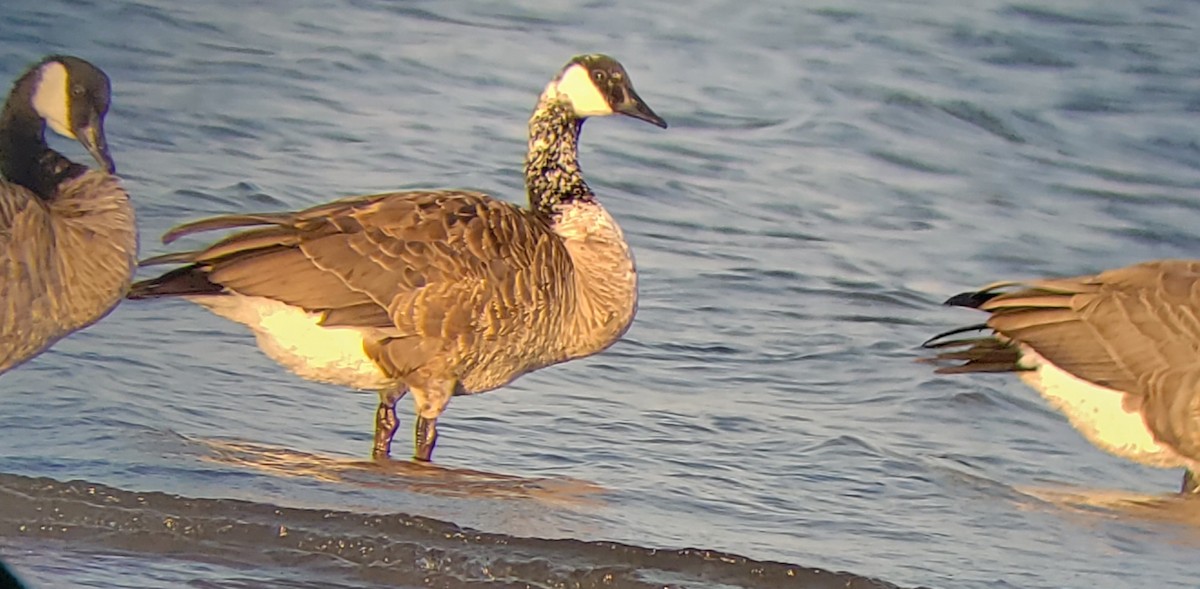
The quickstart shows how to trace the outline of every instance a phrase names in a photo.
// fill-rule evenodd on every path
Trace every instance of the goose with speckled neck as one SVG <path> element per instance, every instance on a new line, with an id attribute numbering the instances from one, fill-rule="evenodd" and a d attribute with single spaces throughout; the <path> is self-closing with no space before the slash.
<path id="1" fill-rule="evenodd" d="M 667 127 L 636 93 L 622 65 L 604 54 L 574 57 L 545 88 L 530 119 L 525 181 L 530 206 L 526 208 L 476 192 L 456 190 L 409 191 L 344 199 L 298 212 L 224 216 L 183 225 L 170 231 L 163 240 L 209 230 L 249 227 L 200 250 L 159 256 L 143 263 L 186 263 L 157 278 L 135 284 L 130 298 L 183 297 L 253 330 L 263 352 L 303 378 L 379 392 L 373 451 L 376 458 L 388 457 L 398 424 L 395 403 L 411 392 L 416 410 L 414 459 L 430 461 L 437 439 L 436 422 L 452 397 L 494 390 L 529 372 L 607 349 L 626 331 L 635 316 L 638 280 L 632 254 L 619 226 L 586 183 L 579 168 L 577 146 L 584 120 L 616 113 Z"/>

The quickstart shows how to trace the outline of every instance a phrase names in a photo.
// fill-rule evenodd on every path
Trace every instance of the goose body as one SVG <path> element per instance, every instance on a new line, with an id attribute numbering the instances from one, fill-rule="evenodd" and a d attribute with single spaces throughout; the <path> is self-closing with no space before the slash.
<path id="1" fill-rule="evenodd" d="M 182 297 L 253 330 L 262 351 L 301 377 L 352 388 L 379 390 L 374 453 L 386 457 L 397 425 L 394 404 L 411 391 L 417 412 L 415 458 L 428 461 L 436 441 L 435 422 L 452 396 L 493 390 L 530 371 L 599 352 L 614 343 L 628 328 L 636 310 L 637 280 L 632 254 L 620 229 L 583 180 L 577 161 L 577 139 L 585 117 L 620 113 L 666 126 L 635 94 L 621 65 L 604 55 L 575 57 L 545 89 L 530 121 L 530 143 L 525 169 L 529 209 L 478 192 L 455 190 L 408 191 L 343 199 L 297 212 L 223 216 L 181 226 L 168 233 L 163 240 L 203 231 L 248 227 L 200 250 L 162 256 L 143 263 L 182 263 L 186 265 L 133 286 L 130 298 Z"/>
<path id="2" fill-rule="evenodd" d="M 954 330 L 927 341 L 925 346 L 940 349 L 936 359 L 947 364 L 938 371 L 946 373 L 1015 371 L 1094 445 L 1112 454 L 1150 466 L 1185 469 L 1183 492 L 1194 493 L 1198 487 L 1195 473 L 1200 473 L 1200 324 L 1200 260 L 1161 260 L 1079 277 L 996 284 L 950 298 L 946 304 L 977 308 L 990 314 L 986 324 Z M 951 339 L 952 335 L 990 327 L 992 336 Z"/>
<path id="3" fill-rule="evenodd" d="M 0 336 L 0 374 L 39 354 L 62 338 L 101 319 L 124 298 L 136 266 L 137 241 L 133 210 L 128 196 L 114 175 L 102 124 L 109 105 L 109 80 L 98 68 L 80 59 L 67 56 L 50 56 L 39 62 L 16 81 L 0 116 Z M 81 141 L 102 168 L 89 169 L 48 148 L 43 134 L 47 125 L 62 135 Z"/>
<path id="4" fill-rule="evenodd" d="M 409 192 L 348 199 L 272 220 L 276 225 L 234 236 L 228 245 L 239 248 L 231 259 L 222 241 L 192 259 L 212 264 L 205 279 L 223 287 L 218 293 L 184 295 L 218 315 L 252 328 L 264 353 L 303 378 L 358 389 L 380 390 L 398 385 L 397 377 L 441 355 L 458 359 L 459 394 L 490 391 L 529 371 L 600 351 L 612 344 L 631 323 L 636 303 L 636 276 L 632 256 L 615 222 L 597 205 L 589 216 L 573 210 L 562 234 L 528 210 L 480 193 L 461 191 Z M 587 249 L 590 258 L 573 259 L 571 249 Z M 133 296 L 142 296 L 148 284 L 137 285 Z"/>

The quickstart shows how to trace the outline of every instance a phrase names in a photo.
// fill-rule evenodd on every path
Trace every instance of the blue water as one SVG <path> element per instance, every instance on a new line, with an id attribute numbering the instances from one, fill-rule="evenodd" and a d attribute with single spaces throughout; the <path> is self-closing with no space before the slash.
<path id="1" fill-rule="evenodd" d="M 415 187 L 474 187 L 519 202 L 526 120 L 540 89 L 573 54 L 602 51 L 621 59 L 643 99 L 672 125 L 665 131 L 627 120 L 591 120 L 584 131 L 582 160 L 589 182 L 626 231 L 641 271 L 640 311 L 626 338 L 599 356 L 536 372 L 493 394 L 455 400 L 442 418 L 436 469 L 367 463 L 375 396 L 299 380 L 261 355 L 247 330 L 181 301 L 132 302 L 2 379 L 0 413 L 0 554 L 36 587 L 546 586 L 613 569 L 618 586 L 681 586 L 819 586 L 805 567 L 842 571 L 903 586 L 1025 588 L 1188 586 L 1194 578 L 1200 507 L 1171 498 L 1181 473 L 1143 468 L 1097 451 L 1017 380 L 1003 376 L 941 377 L 917 361 L 924 338 L 977 317 L 938 305 L 951 294 L 998 279 L 1087 272 L 1153 258 L 1196 256 L 1200 201 L 1200 4 L 1183 0 L 1036 4 L 992 1 L 790 3 L 713 0 L 667 6 L 620 0 L 581 2 L 176 2 L 9 0 L 0 27 L 0 70 L 9 81 L 47 52 L 68 52 L 92 60 L 114 79 L 114 105 L 106 126 L 119 171 L 136 202 L 144 256 L 169 251 L 157 237 L 178 222 L 218 213 L 302 208 L 341 196 Z M 467 541 L 466 561 L 438 557 L 458 549 L 405 533 L 422 516 L 442 539 L 458 525 L 500 538 L 550 538 L 501 554 Z M 699 557 L 622 556 L 599 544 L 580 548 L 566 539 L 657 549 L 700 548 L 751 558 L 745 570 L 712 577 Z M 756 560 L 789 563 L 797 576 L 755 577 Z M 56 139 L 54 146 L 85 162 L 81 148 Z M 567 562 L 565 573 L 538 572 L 545 563 Z"/>

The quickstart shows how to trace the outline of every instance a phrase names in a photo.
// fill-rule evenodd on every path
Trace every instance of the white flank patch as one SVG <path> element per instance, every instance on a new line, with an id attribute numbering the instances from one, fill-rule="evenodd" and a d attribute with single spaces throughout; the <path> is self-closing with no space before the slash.
<path id="1" fill-rule="evenodd" d="M 66 67 L 57 61 L 52 61 L 43 65 L 40 69 L 40 75 L 32 99 L 32 103 L 35 110 L 49 125 L 55 132 L 72 139 L 77 139 L 70 126 L 70 98 L 68 90 L 69 77 Z"/>
<path id="2" fill-rule="evenodd" d="M 1119 391 L 1089 383 L 1053 365 L 1027 346 L 1021 345 L 1021 365 L 1036 369 L 1020 372 L 1021 379 L 1037 391 L 1053 406 L 1067 416 L 1071 424 L 1093 444 L 1110 453 L 1146 465 L 1167 468 L 1189 466 L 1190 462 L 1179 456 L 1173 449 L 1157 442 L 1147 426 L 1141 413 L 1127 411 L 1123 405 L 1125 394 Z"/>
<path id="3" fill-rule="evenodd" d="M 607 100 L 597 88 L 593 82 L 587 69 L 578 64 L 574 64 L 562 74 L 556 85 L 556 90 L 559 95 L 565 96 L 569 99 L 576 114 L 581 117 L 612 115 L 613 111 Z"/>
<path id="4" fill-rule="evenodd" d="M 392 383 L 364 352 L 364 332 L 358 329 L 345 327 L 331 328 L 318 325 L 320 316 L 269 298 L 228 294 L 217 296 L 195 296 L 188 299 L 209 309 L 215 314 L 250 327 L 256 334 L 258 345 L 266 355 L 302 378 L 363 390 L 380 390 Z"/>

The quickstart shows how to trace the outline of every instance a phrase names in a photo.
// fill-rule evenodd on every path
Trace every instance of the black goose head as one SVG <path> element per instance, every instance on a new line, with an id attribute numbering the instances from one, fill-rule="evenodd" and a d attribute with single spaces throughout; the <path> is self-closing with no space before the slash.
<path id="1" fill-rule="evenodd" d="M 560 97 L 566 97 L 579 118 L 620 114 L 648 122 L 663 128 L 667 127 L 667 122 L 657 115 L 636 93 L 628 76 L 621 64 L 610 56 L 599 54 L 574 56 L 564 67 L 555 82 L 555 89 Z"/>
<path id="2" fill-rule="evenodd" d="M 56 55 L 48 57 L 35 67 L 36 76 L 30 97 L 33 110 L 56 132 L 66 137 L 79 141 L 106 172 L 114 173 L 115 166 L 108 149 L 104 128 L 104 119 L 109 109 L 111 88 L 109 78 L 99 68 L 80 58 L 69 56 Z"/>

